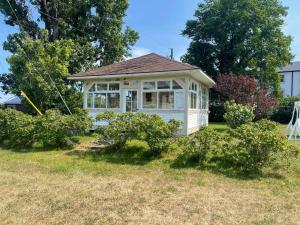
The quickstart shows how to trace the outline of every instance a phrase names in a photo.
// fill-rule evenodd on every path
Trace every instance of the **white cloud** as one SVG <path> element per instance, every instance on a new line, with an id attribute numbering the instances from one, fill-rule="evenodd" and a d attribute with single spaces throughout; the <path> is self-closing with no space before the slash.
<path id="1" fill-rule="evenodd" d="M 133 55 L 130 57 L 127 58 L 129 59 L 138 57 L 151 53 L 151 50 L 147 49 L 148 48 L 138 47 L 134 47 L 132 50 L 131 54 Z"/>

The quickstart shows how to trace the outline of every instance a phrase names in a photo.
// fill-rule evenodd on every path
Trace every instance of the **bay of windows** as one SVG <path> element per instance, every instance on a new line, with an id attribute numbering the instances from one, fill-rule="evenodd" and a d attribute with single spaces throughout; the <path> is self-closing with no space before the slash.
<path id="1" fill-rule="evenodd" d="M 182 86 L 176 81 L 174 80 L 163 80 L 159 81 L 144 81 L 143 84 L 143 94 L 142 92 L 143 100 L 143 108 L 148 109 L 181 109 L 185 106 L 180 102 L 184 102 L 184 94 Z"/>
<path id="2" fill-rule="evenodd" d="M 119 83 L 96 83 L 98 84 L 93 84 L 91 88 L 89 89 L 87 97 L 87 107 L 90 108 L 100 109 L 107 108 L 120 108 L 120 91 L 119 93 L 120 88 Z"/>

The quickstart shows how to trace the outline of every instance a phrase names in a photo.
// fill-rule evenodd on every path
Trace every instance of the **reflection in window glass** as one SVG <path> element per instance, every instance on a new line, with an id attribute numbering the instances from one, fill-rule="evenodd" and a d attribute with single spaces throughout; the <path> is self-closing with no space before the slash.
<path id="1" fill-rule="evenodd" d="M 157 84 L 157 88 L 160 89 L 170 89 L 170 81 L 158 81 Z"/>
<path id="2" fill-rule="evenodd" d="M 148 81 L 150 82 L 147 81 L 143 83 L 143 89 L 146 90 L 151 90 L 155 89 L 155 81 Z"/>
<path id="3" fill-rule="evenodd" d="M 183 89 L 181 85 L 179 85 L 177 81 L 173 80 L 172 83 L 173 89 Z"/>
<path id="4" fill-rule="evenodd" d="M 110 83 L 109 86 L 109 90 L 111 91 L 115 90 L 119 90 L 119 84 L 117 83 Z"/>
<path id="5" fill-rule="evenodd" d="M 92 102 L 93 98 L 93 94 L 91 93 L 90 92 L 87 96 L 87 108 L 93 108 L 93 103 Z"/>
<path id="6" fill-rule="evenodd" d="M 155 92 L 146 92 L 148 93 L 143 93 L 143 108 L 157 108 L 157 93 Z"/>
<path id="7" fill-rule="evenodd" d="M 120 106 L 120 94 L 118 93 L 108 93 L 107 96 L 107 101 L 108 99 L 107 103 L 107 105 L 108 103 L 107 108 L 119 108 Z"/>
<path id="8" fill-rule="evenodd" d="M 104 93 L 95 93 L 94 96 L 94 108 L 106 108 L 106 94 Z"/>
<path id="9" fill-rule="evenodd" d="M 159 108 L 164 109 L 170 109 L 174 107 L 174 92 L 159 92 Z"/>
<path id="10" fill-rule="evenodd" d="M 95 90 L 95 84 L 93 84 L 89 90 L 89 92 L 94 92 Z"/>
<path id="11" fill-rule="evenodd" d="M 103 84 L 97 84 L 97 91 L 106 91 L 107 89 L 107 84 L 105 83 Z"/>
<path id="12" fill-rule="evenodd" d="M 192 109 L 196 109 L 197 107 L 197 94 L 193 92 L 190 92 L 190 108 Z"/>

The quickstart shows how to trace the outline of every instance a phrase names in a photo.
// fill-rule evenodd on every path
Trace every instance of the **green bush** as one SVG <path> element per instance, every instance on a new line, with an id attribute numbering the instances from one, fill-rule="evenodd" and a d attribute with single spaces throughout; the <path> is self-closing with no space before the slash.
<path id="1" fill-rule="evenodd" d="M 76 140 L 76 136 L 81 135 L 92 125 L 91 120 L 83 110 L 78 110 L 74 115 L 62 115 L 58 110 L 50 110 L 46 111 L 45 115 L 34 117 L 15 110 L 6 109 L 8 110 L 0 110 L 0 142 L 5 142 L 11 146 L 29 146 L 36 142 L 42 143 L 44 146 L 63 147 L 68 147 L 73 145 Z"/>
<path id="2" fill-rule="evenodd" d="M 2 109 L 4 110 L 0 110 L 0 142 L 7 141 L 8 144 L 12 146 L 27 146 L 32 144 L 35 140 L 35 119 L 31 116 L 15 110 L 11 109 Z"/>
<path id="3" fill-rule="evenodd" d="M 79 140 L 75 137 L 82 135 L 86 132 L 88 128 L 92 126 L 91 120 L 86 114 L 83 110 L 77 110 L 77 112 L 71 115 L 63 115 L 57 110 L 47 110 L 45 115 L 37 117 L 36 128 L 36 139 L 40 142 L 45 146 L 62 147 L 71 147 Z"/>
<path id="4" fill-rule="evenodd" d="M 255 172 L 261 171 L 262 168 L 269 166 L 276 167 L 282 167 L 284 162 L 286 166 L 291 158 L 296 157 L 298 152 L 296 147 L 288 142 L 287 138 L 283 136 L 278 126 L 274 122 L 263 120 L 256 123 L 245 124 L 241 126 L 234 130 L 231 130 L 231 136 L 234 138 L 232 142 L 224 148 L 226 156 L 230 156 L 235 166 L 239 168 L 244 172 L 257 171 Z"/>
<path id="5" fill-rule="evenodd" d="M 189 137 L 184 137 L 180 139 L 179 144 L 183 150 L 183 154 L 184 158 L 187 164 L 190 161 L 195 161 L 201 165 L 207 160 L 207 156 L 210 151 L 213 155 L 221 147 L 224 139 L 224 136 L 220 133 L 210 128 L 204 128 Z"/>
<path id="6" fill-rule="evenodd" d="M 286 97 L 280 100 L 280 102 L 279 107 L 275 110 L 271 116 L 271 119 L 277 122 L 281 123 L 285 123 L 285 124 L 289 123 L 292 117 L 293 110 L 294 108 L 294 104 L 296 101 L 300 101 L 300 96 L 289 96 L 291 97 Z"/>
<path id="7" fill-rule="evenodd" d="M 135 139 L 147 142 L 149 146 L 152 153 L 157 154 L 161 153 L 164 150 L 168 149 L 170 142 L 176 135 L 179 129 L 180 122 L 173 120 L 166 122 L 158 115 L 151 115 L 143 113 L 128 113 L 116 114 L 110 111 L 108 111 L 97 115 L 96 119 L 99 121 L 106 121 L 108 125 L 99 127 L 98 131 L 100 135 L 99 140 L 100 143 L 116 148 L 114 149 L 122 150 L 128 140 L 132 140 Z"/>
<path id="8" fill-rule="evenodd" d="M 224 114 L 224 118 L 227 123 L 230 127 L 235 129 L 236 128 L 244 124 L 252 122 L 254 120 L 255 116 L 253 112 L 254 112 L 254 107 L 248 105 L 244 105 L 238 104 L 233 101 L 226 101 L 224 105 L 226 113 Z"/>

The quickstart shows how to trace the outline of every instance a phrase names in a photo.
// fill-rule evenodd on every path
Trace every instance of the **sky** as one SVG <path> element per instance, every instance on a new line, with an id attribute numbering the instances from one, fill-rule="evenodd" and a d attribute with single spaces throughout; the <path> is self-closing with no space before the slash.
<path id="1" fill-rule="evenodd" d="M 154 52 L 165 56 L 170 55 L 170 48 L 174 48 L 174 56 L 176 60 L 179 60 L 181 56 L 185 53 L 190 41 L 190 40 L 182 36 L 181 32 L 184 28 L 187 20 L 192 19 L 199 0 L 129 0 L 130 5 L 125 20 L 125 25 L 128 25 L 139 33 L 140 38 L 136 44 L 132 49 L 132 54 L 134 58 L 149 53 Z M 300 0 L 282 0 L 283 5 L 289 7 L 288 14 L 285 25 L 283 29 L 285 33 L 293 37 L 292 51 L 295 56 L 294 60 L 300 60 L 300 12 Z M 9 33 L 16 32 L 17 28 L 13 28 L 4 24 L 2 15 L 0 15 L 0 73 L 8 72 L 8 65 L 5 60 L 9 53 L 2 50 L 2 45 Z M 9 98 L 0 92 L 0 101 Z"/>

